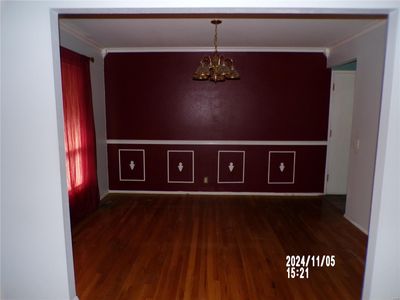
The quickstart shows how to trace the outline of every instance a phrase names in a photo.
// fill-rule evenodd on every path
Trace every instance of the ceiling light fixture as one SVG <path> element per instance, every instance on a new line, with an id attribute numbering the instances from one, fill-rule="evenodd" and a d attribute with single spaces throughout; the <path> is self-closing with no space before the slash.
<path id="1" fill-rule="evenodd" d="M 208 80 L 216 82 L 221 81 L 225 81 L 225 79 L 239 79 L 240 77 L 239 73 L 235 69 L 233 64 L 233 60 L 229 58 L 225 58 L 224 56 L 219 54 L 217 48 L 218 39 L 217 30 L 217 26 L 223 22 L 220 20 L 212 20 L 211 23 L 215 25 L 214 44 L 215 49 L 213 55 L 203 57 L 201 61 L 199 66 L 193 75 L 193 79 L 198 80 Z"/>

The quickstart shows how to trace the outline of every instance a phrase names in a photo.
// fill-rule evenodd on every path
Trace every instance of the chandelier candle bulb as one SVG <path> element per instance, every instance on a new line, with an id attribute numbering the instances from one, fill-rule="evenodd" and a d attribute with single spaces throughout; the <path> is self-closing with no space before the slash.
<path id="1" fill-rule="evenodd" d="M 201 61 L 199 66 L 193 75 L 193 80 L 208 80 L 216 82 L 223 81 L 226 79 L 239 79 L 240 77 L 239 73 L 235 70 L 232 59 L 226 58 L 218 53 L 217 45 L 218 43 L 218 37 L 217 26 L 223 22 L 220 20 L 212 20 L 211 23 L 215 25 L 214 46 L 215 49 L 213 55 L 203 57 Z"/>

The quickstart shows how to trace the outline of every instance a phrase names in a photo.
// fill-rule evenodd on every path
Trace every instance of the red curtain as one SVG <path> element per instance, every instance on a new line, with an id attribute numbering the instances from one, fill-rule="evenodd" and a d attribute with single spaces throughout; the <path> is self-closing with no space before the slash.
<path id="1" fill-rule="evenodd" d="M 96 154 L 95 132 L 94 123 L 92 101 L 90 77 L 90 63 L 88 58 L 64 48 L 61 48 L 61 63 L 62 79 L 64 122 L 64 134 L 66 153 L 66 158 L 67 180 L 69 197 L 71 221 L 74 224 L 96 209 L 99 203 L 99 195 L 97 179 Z"/>

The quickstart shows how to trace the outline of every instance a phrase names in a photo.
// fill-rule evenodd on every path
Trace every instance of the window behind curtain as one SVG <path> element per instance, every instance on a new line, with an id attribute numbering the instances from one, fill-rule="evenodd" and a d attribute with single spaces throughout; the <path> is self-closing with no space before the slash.
<path id="1" fill-rule="evenodd" d="M 67 49 L 61 47 L 61 62 L 64 118 L 64 137 L 66 153 L 66 159 L 67 181 L 72 225 L 97 208 L 99 201 L 99 194 L 97 181 L 95 135 L 92 102 L 90 76 L 90 62 L 88 58 Z"/>

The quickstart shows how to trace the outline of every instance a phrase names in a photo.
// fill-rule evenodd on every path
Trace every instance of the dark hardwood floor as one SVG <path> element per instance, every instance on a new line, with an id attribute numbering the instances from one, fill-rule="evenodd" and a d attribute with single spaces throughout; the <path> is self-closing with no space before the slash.
<path id="1" fill-rule="evenodd" d="M 342 217 L 340 210 L 322 197 L 299 198 L 246 196 L 131 195 L 115 195 L 107 196 L 98 211 L 73 229 L 73 246 L 77 293 L 80 300 L 123 299 L 252 299 L 342 299 L 360 299 L 367 237 Z M 309 279 L 288 279 L 285 255 L 335 255 L 335 267 L 309 267 Z"/>

